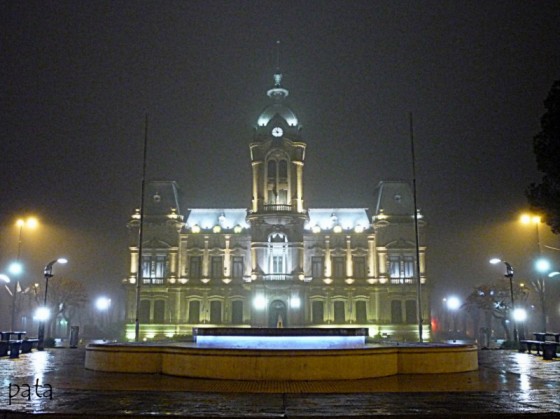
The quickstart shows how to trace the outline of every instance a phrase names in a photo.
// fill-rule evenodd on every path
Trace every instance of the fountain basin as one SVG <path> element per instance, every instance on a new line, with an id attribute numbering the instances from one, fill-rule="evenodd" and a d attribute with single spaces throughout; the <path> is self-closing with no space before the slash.
<path id="1" fill-rule="evenodd" d="M 473 345 L 428 344 L 406 344 L 384 345 L 359 343 L 349 347 L 336 345 L 325 348 L 311 346 L 307 348 L 277 348 L 231 347 L 212 346 L 203 348 L 194 343 L 147 344 L 143 343 L 117 344 L 113 343 L 100 343 L 87 345 L 85 367 L 97 371 L 131 373 L 156 373 L 195 378 L 241 380 L 270 380 L 293 381 L 318 380 L 350 380 L 371 378 L 402 374 L 435 374 L 464 372 L 478 369 L 477 347 Z M 259 340 L 277 339 L 298 341 L 298 336 L 259 336 Z M 304 341 L 311 336 L 303 336 Z M 350 336 L 351 341 L 357 336 Z"/>

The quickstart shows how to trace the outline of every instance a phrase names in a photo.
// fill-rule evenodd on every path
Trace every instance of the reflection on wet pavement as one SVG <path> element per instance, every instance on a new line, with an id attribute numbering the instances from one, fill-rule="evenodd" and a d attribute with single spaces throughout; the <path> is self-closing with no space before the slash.
<path id="1" fill-rule="evenodd" d="M 56 348 L 22 355 L 18 359 L 0 358 L 0 412 L 68 413 L 87 416 L 92 414 L 216 416 L 338 416 L 387 414 L 388 415 L 476 415 L 480 413 L 510 415 L 525 414 L 560 414 L 560 360 L 544 361 L 541 357 L 509 351 L 479 351 L 480 371 L 457 374 L 405 375 L 363 380 L 308 382 L 256 382 L 194 379 L 148 374 L 113 374 L 84 370 L 85 349 Z M 26 383 L 31 390 L 22 397 L 22 392 L 15 394 L 16 385 L 23 389 Z M 43 396 L 47 384 L 52 386 L 52 399 Z"/>

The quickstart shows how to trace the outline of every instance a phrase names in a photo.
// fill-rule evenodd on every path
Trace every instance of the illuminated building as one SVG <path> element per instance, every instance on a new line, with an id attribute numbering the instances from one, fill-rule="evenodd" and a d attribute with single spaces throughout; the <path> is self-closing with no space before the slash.
<path id="1" fill-rule="evenodd" d="M 416 250 L 413 195 L 409 183 L 401 181 L 380 181 L 375 191 L 371 208 L 306 208 L 303 180 L 306 148 L 298 118 L 286 103 L 288 92 L 282 85 L 282 76 L 278 72 L 274 77 L 274 85 L 267 93 L 270 102 L 258 118 L 250 148 L 250 160 L 246 166 L 252 168 L 252 200 L 247 208 L 181 209 L 179 203 L 177 183 L 170 181 L 151 182 L 146 185 L 144 210 L 142 267 L 139 315 L 141 337 L 148 337 L 191 333 L 194 326 L 276 327 L 367 326 L 372 334 L 414 339 L 418 337 L 417 321 Z M 129 275 L 125 280 L 127 292 L 127 337 L 133 337 L 138 263 L 138 233 L 140 214 L 138 209 L 128 224 L 131 234 Z M 425 266 L 424 220 L 419 216 L 421 284 L 426 284 Z M 422 285 L 422 305 L 425 337 L 429 336 L 429 302 L 427 286 Z"/>

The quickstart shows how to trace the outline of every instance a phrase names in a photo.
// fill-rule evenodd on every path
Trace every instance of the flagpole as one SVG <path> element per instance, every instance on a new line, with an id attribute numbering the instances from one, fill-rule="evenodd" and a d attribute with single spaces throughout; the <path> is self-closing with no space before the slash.
<path id="1" fill-rule="evenodd" d="M 419 342 L 423 342 L 423 325 L 421 299 L 421 281 L 420 262 L 419 239 L 418 216 L 417 198 L 416 179 L 415 154 L 413 127 L 413 121 L 412 112 L 409 113 L 410 129 L 410 137 L 412 161 L 413 189 L 414 213 L 415 240 L 416 244 L 416 277 L 417 307 L 417 316 L 418 326 Z"/>
<path id="2" fill-rule="evenodd" d="M 148 115 L 146 112 L 145 121 L 145 132 L 143 152 L 143 166 L 142 173 L 141 194 L 140 217 L 138 244 L 138 261 L 137 268 L 136 291 L 136 302 L 135 325 L 135 341 L 139 342 L 140 323 L 139 319 L 140 305 L 140 296 L 142 277 L 143 234 L 144 214 L 144 198 L 145 194 L 146 172 L 147 151 L 148 141 Z"/>

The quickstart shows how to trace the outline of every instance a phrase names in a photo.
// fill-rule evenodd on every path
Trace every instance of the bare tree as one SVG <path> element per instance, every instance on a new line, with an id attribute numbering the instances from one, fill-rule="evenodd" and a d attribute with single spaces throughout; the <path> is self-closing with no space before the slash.
<path id="1" fill-rule="evenodd" d="M 47 336 L 51 336 L 53 331 L 53 320 L 56 320 L 59 316 L 66 320 L 67 324 L 66 332 L 66 336 L 69 336 L 71 321 L 79 310 L 82 309 L 88 300 L 86 289 L 82 282 L 71 278 L 62 277 L 58 277 L 49 283 L 48 305 L 52 315 L 48 330 Z"/>
<path id="2" fill-rule="evenodd" d="M 507 341 L 511 340 L 511 334 L 507 322 L 510 317 L 511 301 L 509 284 L 505 281 L 494 281 L 496 282 L 476 286 L 466 300 L 462 307 L 475 319 L 479 317 L 480 310 L 483 312 L 486 324 L 484 329 L 491 331 L 491 318 L 496 319 L 502 325 Z M 518 306 L 525 305 L 528 295 L 528 289 L 519 285 L 514 285 L 514 297 Z"/>

